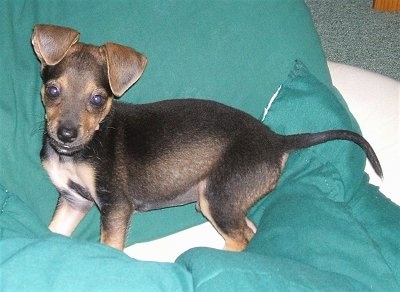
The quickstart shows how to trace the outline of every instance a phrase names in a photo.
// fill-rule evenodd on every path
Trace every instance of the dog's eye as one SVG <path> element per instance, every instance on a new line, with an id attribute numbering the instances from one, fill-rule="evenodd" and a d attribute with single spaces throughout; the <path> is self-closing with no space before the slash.
<path id="1" fill-rule="evenodd" d="M 54 86 L 48 86 L 46 89 L 46 94 L 51 98 L 56 98 L 60 95 L 60 91 L 58 87 Z"/>
<path id="2" fill-rule="evenodd" d="M 105 102 L 105 98 L 101 95 L 100 94 L 96 94 L 92 96 L 90 100 L 90 103 L 95 106 L 98 107 L 102 106 Z"/>

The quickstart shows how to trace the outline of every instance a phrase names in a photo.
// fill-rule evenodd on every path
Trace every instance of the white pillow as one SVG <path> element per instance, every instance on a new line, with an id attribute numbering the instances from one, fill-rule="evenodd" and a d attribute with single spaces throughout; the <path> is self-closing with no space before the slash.
<path id="1" fill-rule="evenodd" d="M 376 152 L 382 165 L 384 177 L 383 182 L 376 174 L 368 162 L 365 170 L 370 176 L 370 183 L 380 186 L 380 191 L 400 206 L 400 190 L 399 186 L 400 174 L 400 146 L 399 142 L 400 138 L 400 82 L 382 75 L 347 65 L 332 62 L 328 62 L 329 67 L 333 83 L 343 96 L 347 103 L 351 111 L 359 123 L 364 137 L 368 140 Z"/>

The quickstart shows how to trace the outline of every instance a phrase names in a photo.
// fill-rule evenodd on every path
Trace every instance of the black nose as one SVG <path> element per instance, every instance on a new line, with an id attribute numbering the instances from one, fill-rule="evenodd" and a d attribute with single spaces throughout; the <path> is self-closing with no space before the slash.
<path id="1" fill-rule="evenodd" d="M 78 131 L 77 127 L 70 124 L 71 123 L 66 123 L 66 124 L 59 127 L 57 131 L 57 136 L 60 140 L 61 141 L 65 143 L 70 143 L 76 140 L 76 139 L 78 135 Z"/>

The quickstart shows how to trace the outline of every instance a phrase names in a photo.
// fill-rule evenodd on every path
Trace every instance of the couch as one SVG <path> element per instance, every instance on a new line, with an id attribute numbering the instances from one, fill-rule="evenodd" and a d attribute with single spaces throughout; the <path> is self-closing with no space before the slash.
<path id="1" fill-rule="evenodd" d="M 40 66 L 31 48 L 30 37 L 35 23 L 48 23 L 72 27 L 80 31 L 82 42 L 100 44 L 111 41 L 134 47 L 149 58 L 148 67 L 139 82 L 122 97 L 126 102 L 143 103 L 164 99 L 190 97 L 213 99 L 243 110 L 258 118 L 262 116 L 266 105 L 280 86 L 277 96 L 263 122 L 277 132 L 284 134 L 319 131 L 337 128 L 360 132 L 360 127 L 338 90 L 333 86 L 326 59 L 306 5 L 299 0 L 234 1 L 114 1 L 74 0 L 63 2 L 6 0 L 0 12 L 1 41 L 0 80 L 2 92 L 0 99 L 1 140 L 0 145 L 0 285 L 2 291 L 133 291 L 215 291 L 308 290 L 372 290 L 395 291 L 400 289 L 400 208 L 369 181 L 369 176 L 365 171 L 365 156 L 358 146 L 346 141 L 335 141 L 295 152 L 290 157 L 276 189 L 253 207 L 248 215 L 258 227 L 258 232 L 244 252 L 235 253 L 205 246 L 192 248 L 181 253 L 171 262 L 141 260 L 99 243 L 99 211 L 94 207 L 70 238 L 51 233 L 47 228 L 57 200 L 57 194 L 41 166 L 39 157 L 44 113 L 40 98 Z M 127 246 L 155 240 L 204 223 L 205 219 L 195 209 L 193 204 L 133 215 Z"/>

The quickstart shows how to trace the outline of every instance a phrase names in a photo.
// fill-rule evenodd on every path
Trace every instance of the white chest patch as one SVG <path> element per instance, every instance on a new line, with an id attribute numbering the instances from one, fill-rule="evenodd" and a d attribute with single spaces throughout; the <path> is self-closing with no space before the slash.
<path id="1" fill-rule="evenodd" d="M 79 200 L 85 200 L 76 190 L 76 188 L 72 188 L 70 184 L 79 185 L 83 189 L 87 190 L 90 195 L 95 202 L 96 200 L 95 171 L 93 167 L 86 163 L 77 163 L 72 161 L 60 161 L 59 157 L 56 153 L 48 159 L 43 162 L 43 166 L 47 172 L 50 178 L 53 183 L 59 190 L 66 191 L 75 197 Z"/>

